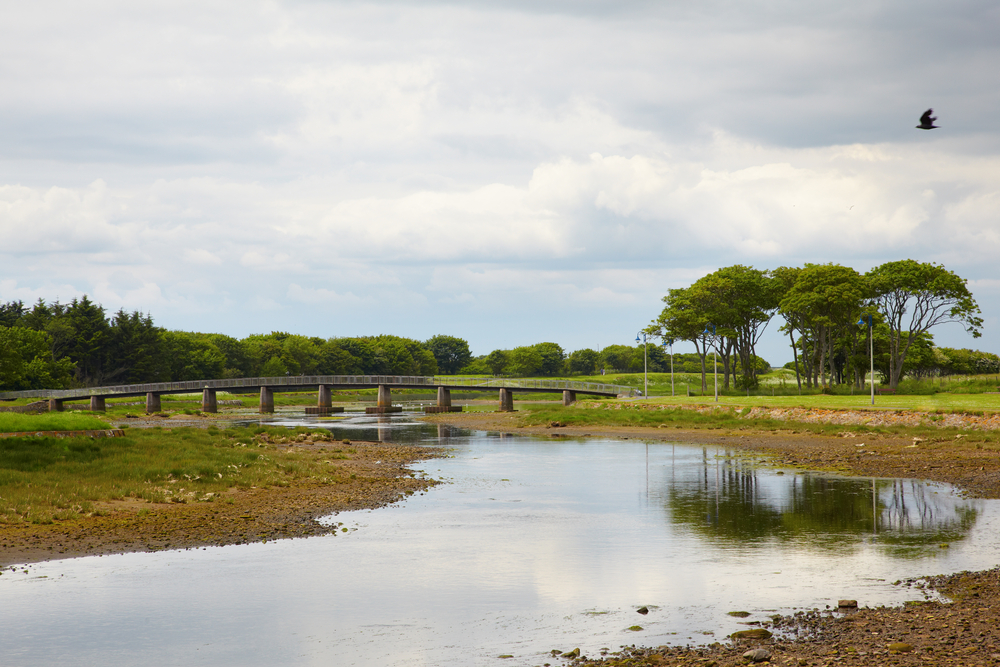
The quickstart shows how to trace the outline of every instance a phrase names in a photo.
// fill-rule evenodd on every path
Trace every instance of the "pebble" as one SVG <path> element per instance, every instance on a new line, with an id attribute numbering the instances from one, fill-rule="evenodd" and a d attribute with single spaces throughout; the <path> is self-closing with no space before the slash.
<path id="1" fill-rule="evenodd" d="M 742 657 L 750 662 L 762 662 L 770 660 L 771 656 L 770 652 L 762 648 L 757 648 L 745 652 Z"/>

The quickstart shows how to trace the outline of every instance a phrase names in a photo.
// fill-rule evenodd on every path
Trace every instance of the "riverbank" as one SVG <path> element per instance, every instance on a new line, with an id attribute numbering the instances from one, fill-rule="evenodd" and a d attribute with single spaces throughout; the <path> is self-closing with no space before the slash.
<path id="1" fill-rule="evenodd" d="M 938 590 L 953 601 L 926 600 L 895 607 L 859 608 L 813 610 L 789 616 L 775 615 L 770 622 L 755 624 L 751 629 L 775 636 L 764 639 L 738 639 L 703 647 L 630 647 L 589 660 L 572 658 L 552 661 L 558 664 L 598 664 L 610 667 L 678 667 L 682 666 L 731 667 L 759 662 L 764 664 L 807 666 L 958 665 L 983 667 L 1000 663 L 1000 568 L 982 572 L 966 572 L 898 583 L 923 590 Z"/>
<path id="2" fill-rule="evenodd" d="M 765 430 L 751 427 L 724 428 L 710 422 L 703 428 L 676 427 L 667 425 L 643 426 L 568 423 L 555 421 L 538 424 L 532 412 L 498 413 L 451 413 L 426 416 L 425 421 L 493 432 L 507 432 L 554 437 L 587 437 L 630 438 L 654 441 L 713 445 L 735 450 L 759 452 L 769 457 L 765 465 L 827 471 L 859 476 L 917 478 L 954 484 L 973 497 L 1000 498 L 1000 450 L 995 431 L 976 430 L 971 426 L 978 417 L 969 414 L 969 429 L 960 432 L 923 429 L 916 435 L 855 428 L 873 417 L 866 411 L 823 411 L 825 419 L 844 427 L 831 435 L 802 431 L 801 425 L 790 421 Z M 949 415 L 957 424 L 962 415 Z M 569 408 L 564 415 L 576 412 Z"/>
<path id="3" fill-rule="evenodd" d="M 181 487 L 167 479 L 160 503 L 133 497 L 115 501 L 94 502 L 88 515 L 45 523 L 0 523 L 0 567 L 48 560 L 129 552 L 219 546 L 334 533 L 339 527 L 319 524 L 318 518 L 345 511 L 379 508 L 436 485 L 434 480 L 413 475 L 407 465 L 439 455 L 434 448 L 354 441 L 347 445 L 302 434 L 278 439 L 264 435 L 258 443 L 260 455 L 306 457 L 319 461 L 336 471 L 324 479 L 311 475 L 291 476 L 277 485 L 232 487 L 221 493 L 188 498 Z"/>

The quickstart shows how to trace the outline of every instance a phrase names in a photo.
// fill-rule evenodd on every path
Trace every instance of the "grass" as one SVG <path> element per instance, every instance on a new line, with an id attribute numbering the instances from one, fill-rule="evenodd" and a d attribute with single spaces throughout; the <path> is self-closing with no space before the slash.
<path id="1" fill-rule="evenodd" d="M 624 402 L 614 401 L 597 408 L 591 407 L 549 405 L 526 406 L 520 417 L 525 425 L 546 425 L 554 423 L 573 426 L 630 426 L 655 428 L 747 430 L 761 432 L 778 431 L 832 435 L 844 432 L 877 433 L 908 437 L 949 438 L 962 432 L 969 442 L 986 443 L 1000 443 L 1000 433 L 988 431 L 964 431 L 954 428 L 939 428 L 935 426 L 907 426 L 903 425 L 883 426 L 786 421 L 748 416 L 749 409 L 734 405 L 721 405 L 715 410 L 700 412 L 675 405 L 663 404 L 657 409 L 643 409 L 638 401 Z"/>
<path id="2" fill-rule="evenodd" d="M 718 402 L 720 406 L 740 407 L 744 406 L 799 407 L 822 409 L 896 409 L 935 412 L 955 411 L 962 412 L 1000 412 L 1000 395 L 982 394 L 886 395 L 876 395 L 874 407 L 871 402 L 870 394 L 849 396 L 816 394 L 776 396 L 758 395 L 738 395 L 720 396 Z M 672 405 L 702 405 L 715 403 L 713 396 L 684 397 L 654 396 L 647 399 L 637 399 L 644 403 Z"/>
<path id="3" fill-rule="evenodd" d="M 286 486 L 305 477 L 327 485 L 342 482 L 331 459 L 348 458 L 354 452 L 347 446 L 331 443 L 335 449 L 296 451 L 278 447 L 275 442 L 287 441 L 308 430 L 258 427 L 251 429 L 131 429 L 123 438 L 8 438 L 0 441 L 0 524 L 47 523 L 103 513 L 102 502 L 130 499 L 152 502 L 216 502 L 231 488 Z M 317 431 L 313 439 L 329 439 L 328 431 Z"/>
<path id="4" fill-rule="evenodd" d="M 105 421 L 90 415 L 57 412 L 55 413 L 29 414 L 7 413 L 0 413 L 0 432 L 43 431 L 83 430 L 99 430 L 108 429 L 109 425 Z"/>

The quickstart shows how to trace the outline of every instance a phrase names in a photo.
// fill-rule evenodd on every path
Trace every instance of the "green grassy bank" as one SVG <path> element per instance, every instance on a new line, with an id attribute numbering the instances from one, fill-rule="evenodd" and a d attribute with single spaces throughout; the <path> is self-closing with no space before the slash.
<path id="1" fill-rule="evenodd" d="M 99 430 L 111 428 L 106 422 L 94 416 L 81 414 L 65 413 L 45 413 L 37 415 L 32 414 L 0 413 L 0 432 L 44 431 L 85 430 Z"/>
<path id="2" fill-rule="evenodd" d="M 100 439 L 82 438 L 7 438 L 0 440 L 0 524 L 49 523 L 102 512 L 97 503 L 131 498 L 153 502 L 225 502 L 225 492 L 232 488 L 284 486 L 306 477 L 326 484 L 340 481 L 333 460 L 347 458 L 351 452 L 349 444 L 335 443 L 332 449 L 309 451 L 279 449 L 273 442 L 295 437 L 297 433 L 308 433 L 307 429 L 261 428 L 232 428 L 223 430 L 212 428 L 130 429 L 125 437 Z M 330 439 L 328 431 L 317 431 L 310 435 L 314 439 Z"/>

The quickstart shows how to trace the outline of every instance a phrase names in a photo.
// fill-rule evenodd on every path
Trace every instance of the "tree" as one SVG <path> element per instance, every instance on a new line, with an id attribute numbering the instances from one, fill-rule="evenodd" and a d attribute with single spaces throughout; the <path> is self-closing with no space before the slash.
<path id="1" fill-rule="evenodd" d="M 20 325 L 20 321 L 23 315 L 27 312 L 22 301 L 18 300 L 0 304 L 0 326 L 11 328 Z"/>
<path id="2" fill-rule="evenodd" d="M 507 363 L 503 371 L 508 375 L 518 377 L 528 377 L 538 375 L 541 369 L 543 362 L 543 357 L 534 346 L 521 346 L 510 350 L 507 356 Z"/>
<path id="3" fill-rule="evenodd" d="M 758 385 L 757 372 L 753 359 L 756 355 L 756 345 L 778 307 L 780 284 L 774 281 L 767 272 L 740 265 L 722 268 L 697 282 L 705 284 L 703 290 L 714 292 L 716 309 L 720 320 L 716 322 L 718 334 L 730 339 L 740 360 L 742 369 L 741 388 L 754 388 Z"/>
<path id="4" fill-rule="evenodd" d="M 494 350 L 486 356 L 485 363 L 493 375 L 502 375 L 508 362 L 508 353 L 503 350 Z"/>
<path id="5" fill-rule="evenodd" d="M 49 353 L 50 342 L 46 333 L 23 327 L 10 327 L 0 326 L 0 389 L 11 390 L 62 388 L 69 386 L 74 368 L 73 362 L 68 359 L 52 360 Z"/>
<path id="6" fill-rule="evenodd" d="M 706 357 L 708 349 L 708 340 L 704 332 L 710 315 L 706 310 L 706 304 L 700 302 L 691 288 L 668 289 L 668 294 L 661 299 L 666 305 L 657 320 L 652 323 L 651 332 L 665 339 L 686 340 L 694 344 L 700 365 L 701 379 L 701 392 L 707 391 L 706 365 Z"/>
<path id="7" fill-rule="evenodd" d="M 549 376 L 557 375 L 561 373 L 565 358 L 565 354 L 562 348 L 558 344 L 549 342 L 542 342 L 531 347 L 540 355 L 541 361 L 536 371 L 537 374 Z"/>
<path id="8" fill-rule="evenodd" d="M 889 333 L 889 388 L 896 389 L 903 372 L 908 352 L 914 341 L 933 327 L 944 323 L 955 322 L 964 325 L 966 331 L 976 338 L 981 336 L 979 329 L 982 325 L 981 311 L 967 287 L 967 281 L 940 265 L 907 259 L 883 264 L 866 273 L 871 290 L 873 303 L 884 317 Z"/>
<path id="9" fill-rule="evenodd" d="M 635 348 L 623 345 L 609 345 L 602 350 L 600 356 L 604 367 L 613 370 L 621 372 L 627 372 L 632 366 Z"/>
<path id="10" fill-rule="evenodd" d="M 592 349 L 586 348 L 584 349 L 575 351 L 568 356 L 569 370 L 574 373 L 589 375 L 594 373 L 599 362 L 600 358 L 600 354 Z"/>
<path id="11" fill-rule="evenodd" d="M 829 368 L 831 378 L 835 375 L 834 366 L 835 349 L 844 335 L 853 331 L 854 326 L 861 314 L 867 292 L 867 287 L 861 275 L 851 268 L 832 264 L 819 265 L 807 264 L 804 268 L 795 272 L 791 284 L 784 289 L 779 304 L 779 309 L 786 322 L 786 328 L 790 332 L 796 328 L 800 333 L 800 342 L 811 344 L 811 356 L 803 359 L 812 379 L 814 372 L 821 376 L 821 384 L 826 386 L 826 372 Z M 786 268 L 778 276 L 784 288 L 789 275 Z"/>
<path id="12" fill-rule="evenodd" d="M 468 342 L 460 338 L 443 335 L 436 335 L 425 342 L 425 347 L 434 355 L 440 373 L 452 375 L 458 373 L 460 369 L 469 363 L 472 358 Z"/>
<path id="13" fill-rule="evenodd" d="M 106 357 L 106 347 L 109 343 L 110 325 L 105 316 L 104 307 L 91 302 L 86 294 L 80 299 L 73 299 L 64 312 L 73 331 L 73 338 L 67 354 L 77 364 L 76 368 L 77 380 L 86 386 L 99 385 L 105 380 L 104 364 Z"/>
<path id="14" fill-rule="evenodd" d="M 226 367 L 226 357 L 207 336 L 197 333 L 178 331 L 164 331 L 162 335 L 166 354 L 170 369 L 170 380 L 175 381 L 217 379 L 222 377 Z"/>
<path id="15" fill-rule="evenodd" d="M 162 338 L 163 330 L 155 326 L 150 315 L 143 315 L 136 311 L 130 314 L 121 309 L 112 317 L 106 350 L 106 358 L 104 362 L 104 381 L 134 383 L 164 381 L 169 379 L 169 370 Z"/>

